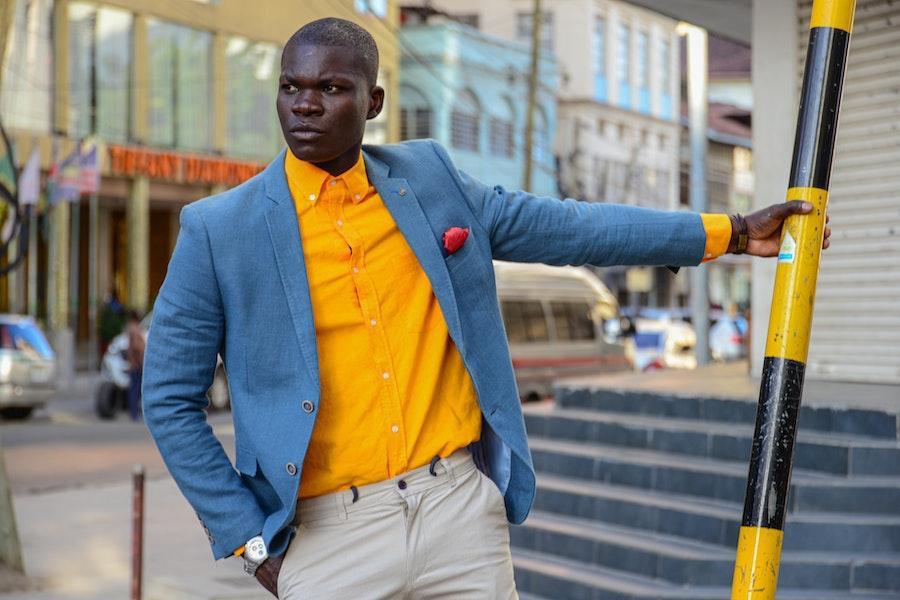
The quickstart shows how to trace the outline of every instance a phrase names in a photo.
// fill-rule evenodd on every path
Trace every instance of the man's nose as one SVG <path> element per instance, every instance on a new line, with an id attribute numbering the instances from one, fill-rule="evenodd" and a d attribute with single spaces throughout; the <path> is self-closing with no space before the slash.
<path id="1" fill-rule="evenodd" d="M 293 112 L 304 115 L 321 113 L 322 109 L 321 105 L 315 93 L 311 91 L 298 93 L 292 107 Z"/>

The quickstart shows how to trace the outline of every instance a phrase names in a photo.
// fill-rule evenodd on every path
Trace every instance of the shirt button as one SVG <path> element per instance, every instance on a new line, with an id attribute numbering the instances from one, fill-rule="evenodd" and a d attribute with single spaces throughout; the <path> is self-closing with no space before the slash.
<path id="1" fill-rule="evenodd" d="M 388 372 L 384 372 L 383 375 L 382 375 L 385 380 L 389 379 L 390 375 Z"/>
<path id="2" fill-rule="evenodd" d="M 402 490 L 405 490 L 407 487 L 407 483 L 404 481 L 406 480 L 400 480 L 398 483 L 398 488 Z"/>
<path id="3" fill-rule="evenodd" d="M 359 201 L 361 199 L 361 195 L 359 194 L 355 194 L 354 197 L 355 200 Z"/>
<path id="4" fill-rule="evenodd" d="M 304 400 L 302 403 L 302 407 L 305 412 L 308 413 L 312 413 L 314 409 L 314 406 L 312 402 L 308 400 Z"/>
<path id="5" fill-rule="evenodd" d="M 329 181 L 329 185 L 333 186 L 336 185 L 337 181 L 333 179 Z"/>
<path id="6" fill-rule="evenodd" d="M 394 433 L 398 433 L 399 432 L 399 428 L 397 425 L 393 425 L 390 430 Z"/>
<path id="7" fill-rule="evenodd" d="M 354 266 L 352 269 L 352 270 L 354 273 L 358 273 L 359 272 L 359 268 Z"/>
<path id="8" fill-rule="evenodd" d="M 295 464 L 288 462 L 285 467 L 288 474 L 292 476 L 295 476 L 297 472 L 297 468 Z"/>
<path id="9" fill-rule="evenodd" d="M 338 227 L 341 227 L 343 225 L 343 221 L 341 220 L 337 220 L 336 223 Z"/>
<path id="10" fill-rule="evenodd" d="M 310 201 L 315 201 L 316 197 L 316 195 L 314 194 L 310 194 L 308 198 L 309 198 Z"/>
<path id="11" fill-rule="evenodd" d="M 375 319 L 371 319 L 373 320 L 370 320 L 370 325 L 372 326 L 376 326 L 377 322 Z"/>

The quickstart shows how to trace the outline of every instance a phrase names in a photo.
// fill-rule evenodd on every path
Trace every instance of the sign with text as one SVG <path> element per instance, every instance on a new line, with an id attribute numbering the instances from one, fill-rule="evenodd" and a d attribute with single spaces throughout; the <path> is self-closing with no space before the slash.
<path id="1" fill-rule="evenodd" d="M 236 185 L 257 174 L 265 168 L 264 164 L 204 156 L 152 150 L 143 148 L 109 145 L 110 175 L 139 176 L 146 176 L 151 178 L 181 183 L 213 185 Z"/>

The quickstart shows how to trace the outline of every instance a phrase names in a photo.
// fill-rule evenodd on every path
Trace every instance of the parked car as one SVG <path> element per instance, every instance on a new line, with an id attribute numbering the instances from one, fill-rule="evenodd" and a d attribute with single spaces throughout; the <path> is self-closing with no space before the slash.
<path id="1" fill-rule="evenodd" d="M 29 418 L 35 408 L 42 407 L 49 400 L 55 391 L 56 370 L 54 353 L 45 336 L 34 319 L 30 316 L 5 314 L 0 316 L 0 415 L 5 419 L 16 420 Z"/>
<path id="2" fill-rule="evenodd" d="M 618 320 L 618 304 L 614 296 L 595 274 L 583 267 L 554 267 L 541 264 L 526 264 L 495 261 L 494 266 L 499 300 L 518 386 L 523 401 L 535 401 L 551 393 L 554 380 L 562 377 L 591 374 L 632 368 L 622 343 L 609 341 L 604 335 L 603 320 Z"/>
<path id="3" fill-rule="evenodd" d="M 649 311 L 634 321 L 636 331 L 631 342 L 635 370 L 645 371 L 668 368 L 693 369 L 697 367 L 696 354 L 696 334 L 692 326 L 679 318 L 664 311 Z"/>
<path id="4" fill-rule="evenodd" d="M 101 365 L 100 382 L 95 392 L 95 412 L 101 419 L 113 419 L 119 411 L 128 411 L 127 393 L 130 380 L 130 368 L 127 354 L 128 348 L 128 334 L 122 333 L 111 341 L 103 357 Z M 230 394 L 225 369 L 220 357 L 218 357 L 213 383 L 207 392 L 210 408 L 214 410 L 227 410 L 230 406 Z M 148 313 L 140 323 L 146 339 L 152 318 L 152 313 Z"/>
<path id="5" fill-rule="evenodd" d="M 721 361 L 738 360 L 747 356 L 747 348 L 745 344 L 745 338 L 748 328 L 748 322 L 741 316 L 722 316 L 710 329 L 709 336 L 711 357 L 715 360 Z"/>

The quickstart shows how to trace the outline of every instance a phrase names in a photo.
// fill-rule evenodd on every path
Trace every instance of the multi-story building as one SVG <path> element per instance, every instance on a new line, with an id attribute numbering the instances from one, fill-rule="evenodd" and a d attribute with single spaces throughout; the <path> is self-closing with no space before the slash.
<path id="1" fill-rule="evenodd" d="M 749 111 L 731 104 L 709 103 L 708 120 L 708 144 L 706 166 L 706 184 L 709 212 L 732 214 L 738 212 L 745 214 L 751 210 L 754 192 L 754 179 L 752 169 L 752 136 Z M 708 296 L 711 305 L 724 308 L 734 305 L 741 308 L 749 307 L 751 296 L 750 274 L 751 268 L 750 256 L 742 255 L 725 255 L 703 267 L 708 270 Z M 682 149 L 680 201 L 684 208 L 690 208 L 689 179 L 690 167 L 689 130 L 686 117 L 682 133 Z M 677 275 L 671 305 L 687 306 L 689 298 L 688 272 L 684 270 Z"/>
<path id="2" fill-rule="evenodd" d="M 516 189 L 523 188 L 525 123 L 530 63 L 529 46 L 488 35 L 431 9 L 403 8 L 401 43 L 410 50 L 402 56 L 400 88 L 400 133 L 402 139 L 433 138 L 447 148 L 457 167 L 485 183 Z M 533 130 L 532 171 L 529 191 L 542 195 L 558 195 L 555 161 L 552 150 L 552 138 L 556 125 L 556 66 L 551 54 L 547 51 L 541 55 Z"/>
<path id="3" fill-rule="evenodd" d="M 115 292 L 124 304 L 147 310 L 161 284 L 178 229 L 178 212 L 182 205 L 229 186 L 257 171 L 283 147 L 274 107 L 282 43 L 301 25 L 319 17 L 338 16 L 359 22 L 375 35 L 381 54 L 379 82 L 388 91 L 384 113 L 367 127 L 368 141 L 380 142 L 397 139 L 399 107 L 394 100 L 399 82 L 396 6 L 386 1 L 332 0 L 316 4 L 269 0 L 264 8 L 239 0 L 102 0 L 6 0 L 0 13 L 0 118 L 13 136 L 20 163 L 38 146 L 44 174 L 51 167 L 52 156 L 65 157 L 84 136 L 96 136 L 104 143 L 97 223 L 93 229 L 87 201 L 53 208 L 34 229 L 39 240 L 7 293 L 0 300 L 0 309 L 25 310 L 26 305 L 40 317 L 48 317 L 54 330 L 74 328 L 78 339 L 89 338 L 88 295 Z M 48 253 L 53 254 L 52 265 L 69 265 L 69 253 L 79 258 L 73 271 L 48 268 Z M 88 262 L 94 245 L 97 261 Z"/>
<path id="4" fill-rule="evenodd" d="M 680 108 L 677 21 L 618 0 L 548 0 L 542 4 L 541 48 L 556 55 L 560 74 L 556 142 L 559 184 L 561 194 L 589 201 L 614 202 L 669 209 L 678 207 Z M 482 2 L 475 0 L 443 0 L 430 3 L 491 35 L 531 45 L 532 3 L 525 0 Z M 664 269 L 656 269 L 650 279 L 649 292 L 631 297 L 654 306 L 668 301 L 672 274 Z M 625 271 L 610 270 L 608 281 L 627 302 Z"/>
<path id="5" fill-rule="evenodd" d="M 831 248 L 822 255 L 806 372 L 809 379 L 900 384 L 900 215 L 897 208 L 900 197 L 900 133 L 896 126 L 900 115 L 900 5 L 892 0 L 857 0 L 846 70 L 829 195 L 829 207 L 834 231 Z M 632 0 L 752 44 L 753 76 L 755 207 L 760 209 L 786 196 L 802 77 L 808 44 L 812 0 L 747 0 L 727 3 L 716 0 Z M 752 261 L 752 322 L 753 371 L 761 372 L 776 263 L 772 261 Z M 857 398 L 847 397 L 848 406 L 855 406 Z"/>

